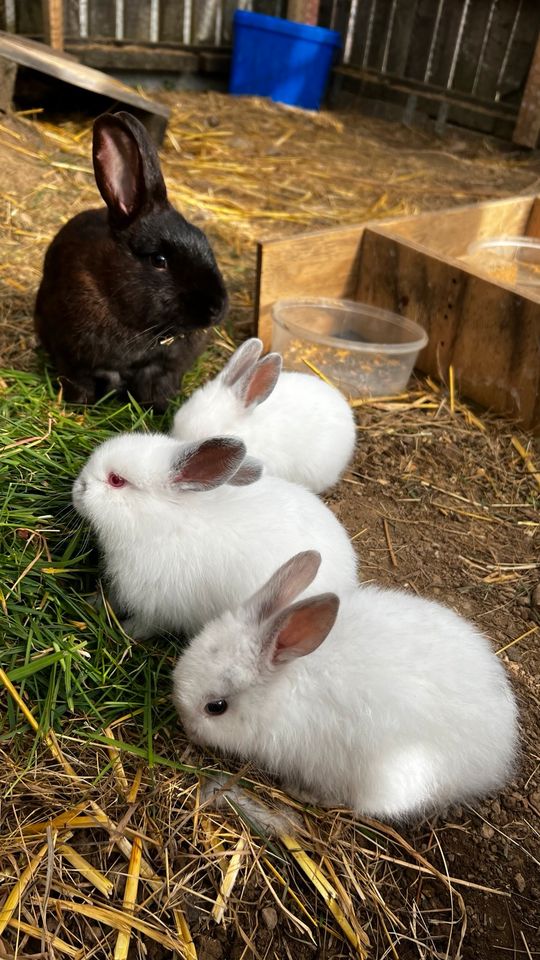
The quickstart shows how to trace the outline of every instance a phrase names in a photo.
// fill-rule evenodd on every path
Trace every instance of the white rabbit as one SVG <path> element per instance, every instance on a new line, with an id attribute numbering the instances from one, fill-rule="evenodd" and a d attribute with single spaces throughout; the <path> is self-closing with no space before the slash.
<path id="1" fill-rule="evenodd" d="M 355 444 L 355 426 L 353 414 L 345 398 L 338 390 L 313 375 L 294 372 L 281 372 L 281 356 L 272 352 L 259 361 L 263 345 L 261 340 L 252 337 L 237 350 L 217 377 L 199 388 L 177 411 L 171 433 L 180 440 L 193 441 L 217 435 L 235 435 L 243 440 L 250 454 L 261 460 L 267 473 L 304 485 L 315 493 L 319 493 L 336 483 L 352 458 Z"/>
<path id="2" fill-rule="evenodd" d="M 314 543 L 326 556 L 314 589 L 346 590 L 356 584 L 356 557 L 348 535 L 332 512 L 313 494 L 299 486 L 271 476 L 260 478 L 260 465 L 247 457 L 243 441 L 229 437 L 214 438 L 198 443 L 183 443 L 159 434 L 131 433 L 109 439 L 94 451 L 73 486 L 73 505 L 95 528 L 104 556 L 105 571 L 115 601 L 131 614 L 125 630 L 135 637 L 150 636 L 158 630 L 194 632 L 209 620 L 246 599 L 292 553 Z"/>
<path id="3" fill-rule="evenodd" d="M 394 819 L 417 815 L 500 788 L 511 771 L 517 743 L 516 705 L 505 672 L 486 639 L 472 625 L 443 605 L 403 593 L 363 585 L 345 595 L 341 602 L 331 593 L 288 604 L 316 578 L 321 555 L 309 550 L 292 557 L 248 602 L 208 624 L 181 656 L 174 670 L 174 698 L 188 735 L 197 742 L 256 761 L 283 780 L 291 790 L 326 806 L 347 804 L 358 814 Z"/>

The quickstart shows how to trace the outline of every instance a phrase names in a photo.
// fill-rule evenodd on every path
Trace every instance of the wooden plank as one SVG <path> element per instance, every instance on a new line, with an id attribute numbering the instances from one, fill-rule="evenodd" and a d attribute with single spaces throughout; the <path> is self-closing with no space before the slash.
<path id="1" fill-rule="evenodd" d="M 105 3 L 99 0 L 96 2 L 89 2 L 89 21 L 88 36 L 94 40 L 103 39 L 114 39 L 116 35 L 116 3 Z"/>
<path id="2" fill-rule="evenodd" d="M 535 197 L 530 212 L 524 235 L 535 238 L 540 239 L 540 199 Z"/>
<path id="3" fill-rule="evenodd" d="M 55 51 L 41 43 L 0 31 L 0 56 L 19 64 L 79 88 L 89 90 L 104 97 L 111 105 L 128 107 L 145 124 L 158 143 L 162 140 L 170 113 L 170 109 L 136 93 L 133 89 L 118 80 L 77 62 L 66 54 Z"/>
<path id="4" fill-rule="evenodd" d="M 256 323 L 257 329 L 266 349 L 271 347 L 272 326 L 271 309 L 276 299 L 306 296 L 319 296 L 343 298 L 353 297 L 357 284 L 357 276 L 363 225 L 343 227 L 303 234 L 299 236 L 257 243 L 257 258 Z"/>
<path id="5" fill-rule="evenodd" d="M 167 42 L 181 43 L 183 39 L 183 4 L 178 3 L 178 0 L 162 0 L 160 11 L 160 40 Z"/>
<path id="6" fill-rule="evenodd" d="M 432 211 L 388 222 L 379 222 L 380 229 L 421 245 L 429 252 L 433 252 L 444 257 L 460 257 L 466 254 L 468 245 L 473 241 L 499 235 L 522 235 L 526 233 L 532 209 L 537 199 L 532 194 L 518 197 L 515 196 L 498 201 L 490 201 L 455 207 L 441 211 Z"/>
<path id="7" fill-rule="evenodd" d="M 288 0 L 287 7 L 287 19 L 298 22 L 310 25 L 317 25 L 319 12 L 320 0 Z"/>
<path id="8" fill-rule="evenodd" d="M 455 257 L 465 255 L 469 241 L 504 233 L 525 234 L 535 197 L 524 196 L 425 213 L 412 217 L 375 221 L 353 226 L 332 228 L 259 243 L 255 308 L 255 324 L 267 348 L 271 343 L 271 308 L 276 299 L 301 296 L 354 297 L 356 277 L 360 255 L 359 250 L 364 228 L 370 226 L 409 239 L 440 255 Z"/>
<path id="9" fill-rule="evenodd" d="M 10 110 L 12 102 L 16 76 L 17 68 L 13 62 L 0 56 L 0 112 L 6 113 Z"/>
<path id="10" fill-rule="evenodd" d="M 125 4 L 124 36 L 127 40 L 135 41 L 148 42 L 150 38 L 151 4 L 149 0 L 137 0 L 137 2 L 130 2 Z"/>
<path id="11" fill-rule="evenodd" d="M 40 36 L 42 33 L 43 23 L 42 0 L 16 0 L 16 29 L 14 32 L 21 34 L 27 34 Z"/>
<path id="12" fill-rule="evenodd" d="M 78 60 L 87 66 L 101 70 L 131 70 L 155 72 L 190 73 L 198 72 L 201 54 L 196 50 L 176 49 L 154 45 L 91 43 L 66 43 L 66 49 L 77 56 Z"/>
<path id="13" fill-rule="evenodd" d="M 59 51 L 63 50 L 64 42 L 64 29 L 63 6 L 62 0 L 42 0 L 43 35 L 46 43 L 52 48 Z"/>
<path id="14" fill-rule="evenodd" d="M 459 107 L 476 113 L 494 118 L 507 119 L 512 119 L 516 112 L 516 105 L 499 102 L 482 101 L 465 93 L 448 90 L 404 77 L 395 77 L 388 75 L 383 75 L 375 71 L 346 66 L 334 67 L 333 74 L 356 80 L 362 83 L 375 84 L 381 87 L 407 94 L 415 94 L 418 98 L 440 103 L 447 103 L 453 107 Z"/>
<path id="15" fill-rule="evenodd" d="M 429 342 L 416 364 L 423 371 L 447 381 L 449 367 L 452 363 L 460 391 L 466 396 L 488 408 L 513 416 L 526 426 L 540 431 L 540 298 L 523 297 L 510 286 L 492 280 L 456 260 L 442 258 L 409 241 L 383 232 L 374 227 L 364 231 L 355 298 L 404 315 L 418 322 L 429 334 Z"/>
<path id="16" fill-rule="evenodd" d="M 537 144 L 540 131 L 540 35 L 539 35 L 521 102 L 518 117 L 512 138 L 514 142 L 520 145 L 534 148 Z"/>

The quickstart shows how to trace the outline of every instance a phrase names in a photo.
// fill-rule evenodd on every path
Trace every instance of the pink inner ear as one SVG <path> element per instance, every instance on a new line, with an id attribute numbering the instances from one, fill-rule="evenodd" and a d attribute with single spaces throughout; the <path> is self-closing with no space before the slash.
<path id="1" fill-rule="evenodd" d="M 244 405 L 249 406 L 253 403 L 260 403 L 266 399 L 272 392 L 278 380 L 281 370 L 281 359 L 277 354 L 272 354 L 265 358 L 257 364 L 249 381 L 244 398 Z"/>
<path id="2" fill-rule="evenodd" d="M 96 170 L 96 177 L 106 203 L 129 217 L 138 207 L 140 189 L 141 171 L 140 157 L 136 143 L 130 135 L 120 128 L 114 127 L 100 131 L 99 145 L 96 151 L 96 160 L 101 172 L 101 179 Z"/>
<path id="3" fill-rule="evenodd" d="M 307 655 L 317 649 L 327 636 L 334 625 L 339 607 L 339 598 L 332 594 L 326 594 L 300 601 L 280 615 L 283 618 L 279 627 L 272 660 L 274 663 L 293 658 Z"/>
<path id="4" fill-rule="evenodd" d="M 223 439 L 207 440 L 192 452 L 188 452 L 185 458 L 180 464 L 172 482 L 181 483 L 203 489 L 212 487 L 225 482 L 237 470 L 245 455 L 245 447 L 241 441 Z"/>

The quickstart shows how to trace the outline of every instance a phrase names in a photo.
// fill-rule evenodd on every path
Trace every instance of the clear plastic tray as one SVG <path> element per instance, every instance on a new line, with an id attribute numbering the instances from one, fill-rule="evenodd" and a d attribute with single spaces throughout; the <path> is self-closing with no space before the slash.
<path id="1" fill-rule="evenodd" d="M 392 395 L 401 392 L 406 386 L 419 352 L 429 342 L 426 333 L 417 323 L 388 311 L 365 304 L 344 300 L 306 298 L 301 300 L 279 300 L 273 306 L 273 329 L 272 348 L 283 355 L 285 369 L 310 372 L 309 364 L 316 368 L 336 386 L 351 397 Z"/>
<path id="2" fill-rule="evenodd" d="M 531 237 L 511 236 L 498 236 L 476 241 L 470 244 L 467 250 L 466 261 L 492 274 L 494 279 L 498 279 L 502 282 L 527 287 L 535 287 L 540 288 L 540 240 Z"/>

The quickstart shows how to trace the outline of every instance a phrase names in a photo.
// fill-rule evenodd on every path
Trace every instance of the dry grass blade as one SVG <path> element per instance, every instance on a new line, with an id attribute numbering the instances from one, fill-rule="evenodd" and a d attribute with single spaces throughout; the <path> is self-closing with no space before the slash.
<path id="1" fill-rule="evenodd" d="M 10 891 L 0 912 L 0 934 L 2 934 L 21 902 L 25 892 L 33 877 L 47 853 L 49 848 L 49 844 L 44 844 L 30 861 Z"/>
<path id="2" fill-rule="evenodd" d="M 149 922 L 130 916 L 124 912 L 111 907 L 100 907 L 87 903 L 81 904 L 71 900 L 51 899 L 50 907 L 56 911 L 58 915 L 73 913 L 92 918 L 108 927 L 128 934 L 133 930 L 137 930 L 150 939 L 174 951 L 178 951 L 184 958 L 186 955 L 184 943 L 178 937 L 166 932 L 162 932 Z"/>
<path id="3" fill-rule="evenodd" d="M 369 939 L 357 922 L 352 926 L 339 903 L 338 894 L 321 869 L 303 849 L 296 838 L 283 834 L 280 838 L 287 849 L 292 855 L 307 877 L 314 885 L 322 896 L 343 933 L 361 960 L 367 960 L 368 954 L 366 949 L 369 945 Z"/>
<path id="4" fill-rule="evenodd" d="M 111 745 L 106 748 L 110 756 L 114 774 L 120 794 L 125 797 L 128 793 L 130 788 L 128 782 L 122 762 L 120 751 L 115 747 Z M 104 734 L 112 740 L 114 740 L 114 733 L 110 727 L 104 727 Z M 136 791 L 133 798 L 135 800 Z"/>
<path id="5" fill-rule="evenodd" d="M 9 922 L 8 926 L 35 939 L 44 941 L 48 946 L 57 951 L 76 960 L 83 960 L 84 948 L 79 948 L 75 947 L 56 936 L 43 929 L 18 919 L 13 918 Z"/>
<path id="6" fill-rule="evenodd" d="M 244 852 L 246 848 L 246 840 L 242 835 L 238 841 L 231 856 L 226 870 L 225 870 L 221 886 L 216 901 L 212 910 L 212 916 L 216 923 L 222 923 L 229 899 L 231 895 L 244 859 Z"/>
<path id="7" fill-rule="evenodd" d="M 176 930 L 184 946 L 184 952 L 185 960 L 198 960 L 198 955 L 187 921 L 182 911 L 178 908 L 173 910 L 173 914 Z"/>
<path id="8" fill-rule="evenodd" d="M 538 626 L 534 626 L 517 637 L 497 650 L 496 653 L 498 656 L 522 640 L 538 631 Z"/>
<path id="9" fill-rule="evenodd" d="M 90 883 L 106 897 L 110 896 L 114 888 L 114 884 L 103 874 L 89 863 L 90 862 L 74 849 L 68 843 L 61 843 L 57 845 L 56 851 L 66 858 L 76 870 L 82 874 Z"/>
<path id="10" fill-rule="evenodd" d="M 540 471 L 535 466 L 531 456 L 516 436 L 512 436 L 511 440 L 512 444 L 524 462 L 525 467 L 532 475 L 538 487 L 540 488 Z"/>
<path id="11" fill-rule="evenodd" d="M 128 914 L 133 914 L 137 900 L 137 895 L 140 871 L 140 867 L 142 851 L 142 843 L 140 838 L 135 838 L 133 844 L 132 851 L 128 867 L 123 904 L 123 911 Z M 114 960 L 127 960 L 128 953 L 131 936 L 131 930 L 119 932 L 116 942 L 114 954 Z"/>
<path id="12" fill-rule="evenodd" d="M 455 385 L 454 368 L 452 364 L 449 367 L 449 389 L 450 411 L 453 416 L 456 408 L 455 395 Z"/>

